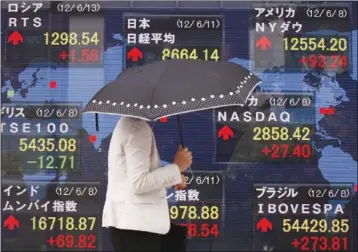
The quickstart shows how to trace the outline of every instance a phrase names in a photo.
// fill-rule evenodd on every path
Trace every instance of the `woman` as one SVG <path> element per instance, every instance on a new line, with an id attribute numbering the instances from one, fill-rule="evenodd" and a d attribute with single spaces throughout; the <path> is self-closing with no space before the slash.
<path id="1" fill-rule="evenodd" d="M 112 237 L 112 243 L 116 251 L 160 251 L 161 240 L 162 236 L 168 232 L 170 228 L 170 221 L 168 205 L 166 197 L 166 188 L 184 183 L 184 178 L 181 173 L 185 171 L 192 163 L 192 154 L 186 149 L 180 147 L 175 156 L 172 164 L 161 167 L 155 140 L 152 130 L 146 121 L 139 119 L 128 117 L 122 117 L 119 121 L 114 130 L 110 144 L 108 158 L 108 185 L 102 220 L 102 227 L 111 227 Z"/>

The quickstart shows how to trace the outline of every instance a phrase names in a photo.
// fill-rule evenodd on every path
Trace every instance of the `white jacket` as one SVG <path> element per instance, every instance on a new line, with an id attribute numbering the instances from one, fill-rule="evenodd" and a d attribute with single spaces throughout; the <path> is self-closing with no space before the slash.
<path id="1" fill-rule="evenodd" d="M 113 133 L 109 148 L 108 159 L 108 185 L 102 220 L 102 227 L 113 227 L 121 229 L 144 231 L 161 234 L 165 234 L 169 231 L 170 225 L 170 219 L 168 205 L 166 195 L 166 188 L 181 183 L 181 174 L 177 165 L 173 164 L 161 167 L 160 160 L 154 136 L 152 130 L 146 121 L 139 119 L 127 117 L 121 117 Z"/>

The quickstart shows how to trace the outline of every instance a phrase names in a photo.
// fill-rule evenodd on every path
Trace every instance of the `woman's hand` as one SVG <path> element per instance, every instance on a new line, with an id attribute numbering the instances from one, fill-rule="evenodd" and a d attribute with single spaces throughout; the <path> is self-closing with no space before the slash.
<path id="1" fill-rule="evenodd" d="M 179 167 L 180 171 L 180 172 L 184 172 L 192 163 L 192 158 L 193 160 L 192 153 L 187 149 L 189 148 L 184 148 L 181 146 L 179 146 L 178 150 L 174 158 L 173 164 L 174 163 Z"/>
<path id="2" fill-rule="evenodd" d="M 186 188 L 187 184 L 186 184 L 184 175 L 182 173 L 181 178 L 182 176 L 182 180 L 181 184 L 175 185 L 174 188 L 176 190 L 184 190 Z"/>

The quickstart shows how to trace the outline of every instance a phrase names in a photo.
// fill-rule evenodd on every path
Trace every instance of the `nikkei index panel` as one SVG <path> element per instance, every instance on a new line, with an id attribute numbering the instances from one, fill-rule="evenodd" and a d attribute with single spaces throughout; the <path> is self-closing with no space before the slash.
<path id="1" fill-rule="evenodd" d="M 132 66 L 144 64 L 159 60 L 180 59 L 214 61 L 218 61 L 222 60 L 223 40 L 223 28 L 224 24 L 221 16 L 215 15 L 157 15 L 135 14 L 126 14 L 124 17 L 126 40 L 126 60 L 125 64 L 127 68 Z"/>

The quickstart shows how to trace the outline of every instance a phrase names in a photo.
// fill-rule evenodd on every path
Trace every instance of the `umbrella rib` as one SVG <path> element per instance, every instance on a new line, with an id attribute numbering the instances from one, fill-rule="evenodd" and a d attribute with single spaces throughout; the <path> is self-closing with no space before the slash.
<path id="1" fill-rule="evenodd" d="M 149 112 L 150 112 L 154 109 L 154 104 L 155 106 L 154 101 L 155 94 L 156 88 L 156 86 L 154 86 L 152 90 L 150 109 Z M 152 119 L 153 119 L 151 114 L 152 114 L 151 112 L 150 115 L 149 116 L 146 112 L 146 116 Z"/>
<path id="2" fill-rule="evenodd" d="M 245 99 L 244 101 L 241 93 L 236 93 L 231 87 L 227 86 L 227 82 L 224 81 L 223 84 L 230 90 L 234 93 L 234 95 L 238 97 L 241 103 L 240 105 L 245 105 L 248 98 L 249 97 L 243 98 Z M 258 81 L 253 88 L 252 87 L 250 94 L 249 92 L 249 96 L 255 89 L 262 81 Z M 211 76 L 215 76 L 215 78 L 220 79 L 222 79 L 222 77 L 217 75 L 215 75 L 211 72 L 210 71 Z M 248 71 L 248 74 L 253 74 L 250 70 L 246 70 Z M 240 64 L 239 66 L 241 67 Z M 245 78 L 246 80 L 246 77 Z"/>
<path id="3" fill-rule="evenodd" d="M 232 89 L 232 87 L 228 86 L 226 82 L 225 81 L 221 81 L 222 79 L 222 77 L 217 75 L 218 74 L 213 74 L 213 72 L 209 71 L 205 68 L 202 67 L 204 66 L 200 66 L 204 71 L 209 73 L 212 76 L 220 81 L 220 83 L 225 85 L 228 89 L 229 90 L 233 92 L 235 96 L 236 95 L 239 99 L 242 104 L 243 102 L 242 106 L 244 103 L 241 99 L 240 95 L 238 94 L 236 94 L 235 90 Z"/>
<path id="4" fill-rule="evenodd" d="M 151 105 L 150 103 L 151 108 L 150 111 L 153 110 L 154 110 L 154 105 L 157 105 L 155 104 L 154 104 L 154 100 L 156 91 L 156 87 L 160 85 L 153 85 L 154 86 L 153 89 L 152 94 Z M 160 75 L 157 81 L 157 84 L 159 83 L 165 73 L 167 68 L 168 68 L 168 64 L 166 64 L 166 67 L 165 65 L 164 69 Z M 152 114 L 155 112 L 153 111 L 150 116 L 146 115 L 149 117 L 152 119 L 153 119 L 152 116 L 153 118 Z"/>

